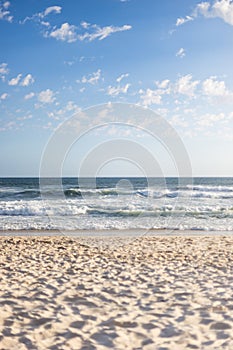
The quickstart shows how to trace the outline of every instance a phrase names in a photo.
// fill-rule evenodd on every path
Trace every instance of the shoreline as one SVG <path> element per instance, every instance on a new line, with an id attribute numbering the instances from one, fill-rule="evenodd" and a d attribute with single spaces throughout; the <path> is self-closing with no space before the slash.
<path id="1" fill-rule="evenodd" d="M 45 236 L 52 237 L 56 236 L 61 237 L 84 237 L 82 236 L 91 237 L 147 237 L 160 236 L 164 237 L 169 236 L 229 236 L 233 235 L 233 230 L 212 230 L 192 229 L 194 230 L 186 229 L 182 230 L 176 229 L 113 229 L 97 230 L 89 229 L 85 230 L 81 229 L 75 230 L 59 230 L 55 229 L 47 230 L 37 230 L 33 229 L 31 230 L 25 229 L 27 230 L 0 230 L 0 237 L 13 236 L 13 237 L 20 236 L 24 237 L 28 236 L 39 237 L 43 237 Z"/>

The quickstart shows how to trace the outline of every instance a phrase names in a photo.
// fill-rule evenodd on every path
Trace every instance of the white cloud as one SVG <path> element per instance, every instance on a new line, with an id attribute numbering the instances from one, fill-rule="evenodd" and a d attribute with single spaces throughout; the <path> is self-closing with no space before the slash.
<path id="1" fill-rule="evenodd" d="M 18 74 L 17 77 L 11 79 L 8 83 L 10 86 L 14 86 L 18 85 L 22 76 L 22 74 Z"/>
<path id="2" fill-rule="evenodd" d="M 21 81 L 20 85 L 23 86 L 29 86 L 29 85 L 34 83 L 34 79 L 31 74 L 30 74 L 26 75 L 26 77 Z"/>
<path id="3" fill-rule="evenodd" d="M 88 25 L 88 30 L 90 27 L 91 32 L 85 32 L 84 34 L 78 35 L 78 39 L 82 41 L 85 40 L 92 41 L 96 39 L 101 40 L 105 39 L 106 38 L 112 34 L 118 32 L 130 30 L 133 27 L 130 25 L 124 25 L 120 27 L 112 26 L 113 25 L 109 26 L 101 27 L 95 24 L 93 25 Z"/>
<path id="4" fill-rule="evenodd" d="M 45 125 L 43 125 L 43 129 L 48 130 L 46 129 L 50 129 L 53 130 L 53 126 L 51 122 L 49 122 Z"/>
<path id="5" fill-rule="evenodd" d="M 52 111 L 54 112 L 49 112 L 48 115 L 49 117 L 54 119 L 57 120 L 61 119 L 62 116 L 64 119 L 64 115 L 66 117 L 72 113 L 73 114 L 79 112 L 81 110 L 79 106 L 72 101 L 68 101 L 64 108 L 62 108 L 58 110 Z"/>
<path id="6" fill-rule="evenodd" d="M 88 77 L 84 76 L 82 77 L 81 82 L 84 83 L 88 83 L 93 85 L 98 83 L 99 80 L 101 76 L 101 71 L 99 68 L 97 71 L 89 75 Z M 79 82 L 78 80 L 77 82 Z"/>
<path id="7" fill-rule="evenodd" d="M 46 90 L 44 90 L 39 93 L 38 97 L 38 101 L 44 103 L 51 103 L 55 101 L 55 99 L 54 92 L 52 90 L 48 89 Z"/>
<path id="8" fill-rule="evenodd" d="M 79 106 L 72 101 L 68 101 L 66 105 L 62 108 L 58 110 L 53 110 L 55 111 L 49 112 L 47 113 L 49 118 L 56 120 L 60 120 L 64 119 L 68 117 L 72 114 L 72 115 L 78 112 L 81 110 Z"/>
<path id="9" fill-rule="evenodd" d="M 56 39 L 57 40 L 65 41 L 69 43 L 75 42 L 77 39 L 76 26 L 68 24 L 69 23 L 63 23 L 60 28 L 56 29 L 49 33 L 47 32 L 45 35 L 47 38 L 48 36 Z"/>
<path id="10" fill-rule="evenodd" d="M 208 10 L 209 12 L 210 4 L 209 2 L 202 2 L 198 4 L 197 5 L 194 12 L 195 16 L 199 15 L 197 14 L 200 13 L 205 16 L 207 16 Z"/>
<path id="11" fill-rule="evenodd" d="M 30 92 L 30 93 L 25 95 L 24 98 L 26 100 L 28 100 L 34 97 L 35 95 L 35 93 L 34 92 Z"/>
<path id="12" fill-rule="evenodd" d="M 43 26 L 47 27 L 50 27 L 50 23 L 47 21 L 42 21 L 40 22 Z"/>
<path id="13" fill-rule="evenodd" d="M 195 13 L 196 13 L 196 15 L 200 14 L 207 18 L 220 18 L 224 20 L 227 24 L 233 25 L 233 4 L 232 0 L 215 0 L 213 4 L 211 6 L 210 2 L 203 2 L 197 5 Z"/>
<path id="14" fill-rule="evenodd" d="M 5 81 L 5 77 L 9 72 L 8 65 L 7 63 L 3 63 L 1 64 L 0 65 L 0 79 L 3 81 Z"/>
<path id="15" fill-rule="evenodd" d="M 162 96 L 159 94 L 159 90 L 152 90 L 148 88 L 146 91 L 140 90 L 139 92 L 141 95 L 142 104 L 145 106 L 149 106 L 155 104 L 161 104 L 162 100 Z"/>
<path id="16" fill-rule="evenodd" d="M 25 87 L 28 86 L 34 82 L 34 79 L 31 74 L 27 74 L 22 80 L 21 77 L 22 79 L 22 74 L 18 74 L 17 77 L 11 79 L 8 83 L 10 86 L 15 86 L 20 84 L 20 85 Z"/>
<path id="17" fill-rule="evenodd" d="M 116 86 L 118 87 L 109 86 L 107 90 L 107 94 L 111 96 L 116 96 L 120 94 L 121 93 L 125 94 L 127 93 L 130 86 L 129 82 L 128 84 L 127 84 L 123 86 Z"/>
<path id="18" fill-rule="evenodd" d="M 169 112 L 170 111 L 166 108 L 158 108 L 154 110 L 155 112 L 156 113 L 165 118 L 166 118 Z"/>
<path id="19" fill-rule="evenodd" d="M 120 83 L 122 79 L 126 78 L 130 75 L 127 73 L 125 74 L 123 74 L 119 76 L 116 80 L 116 82 Z"/>
<path id="20" fill-rule="evenodd" d="M 10 2 L 9 1 L 5 1 L 3 4 L 3 6 L 6 10 L 7 9 L 10 7 Z"/>
<path id="21" fill-rule="evenodd" d="M 22 21 L 19 23 L 24 24 L 28 21 L 33 21 L 38 22 L 44 26 L 50 26 L 50 23 L 47 21 L 43 21 L 44 18 L 48 16 L 48 15 L 52 13 L 59 14 L 61 13 L 62 7 L 58 6 L 49 6 L 51 7 L 47 7 L 43 12 L 36 13 L 31 16 L 32 17 L 27 17 Z"/>
<path id="22" fill-rule="evenodd" d="M 208 113 L 198 118 L 197 123 L 196 121 L 197 126 L 205 127 L 209 126 L 208 127 L 212 126 L 217 122 L 225 119 L 225 113 L 213 114 Z"/>
<path id="23" fill-rule="evenodd" d="M 0 3 L 0 20 L 5 20 L 9 22 L 12 22 L 13 20 L 13 16 L 10 15 L 10 11 L 8 10 L 10 6 L 10 2 L 8 1 L 3 2 L 5 3 Z"/>
<path id="24" fill-rule="evenodd" d="M 60 14 L 62 9 L 60 6 L 53 6 L 46 8 L 44 12 L 34 14 L 32 17 L 26 17 L 21 23 L 31 20 L 38 22 L 48 28 L 43 34 L 45 38 L 51 37 L 57 40 L 64 41 L 70 43 L 78 41 L 92 41 L 96 39 L 102 40 L 114 33 L 119 32 L 130 30 L 132 28 L 130 25 L 116 26 L 111 25 L 102 27 L 96 24 L 92 24 L 85 21 L 82 21 L 79 26 L 73 25 L 66 22 L 59 27 L 56 26 L 52 28 L 48 21 L 43 21 L 43 19 L 51 13 Z"/>
<path id="25" fill-rule="evenodd" d="M 16 122 L 14 121 L 10 121 L 8 122 L 3 126 L 0 127 L 0 131 L 12 130 L 16 125 Z"/>
<path id="26" fill-rule="evenodd" d="M 75 110 L 75 112 L 80 111 L 80 107 L 72 101 L 68 101 L 67 106 L 66 104 L 65 110 L 69 112 L 72 111 L 74 112 Z"/>
<path id="27" fill-rule="evenodd" d="M 155 81 L 156 88 L 139 89 L 138 93 L 140 97 L 140 103 L 145 106 L 156 105 L 161 105 L 165 107 L 169 105 L 176 104 L 177 106 L 173 112 L 181 112 L 185 115 L 186 114 L 193 115 L 195 110 L 193 110 L 192 99 L 199 97 L 197 102 L 206 104 L 216 108 L 216 105 L 227 107 L 227 103 L 232 109 L 233 97 L 233 91 L 227 88 L 225 81 L 219 80 L 215 77 L 211 77 L 201 80 L 194 79 L 191 73 L 177 78 L 177 80 L 173 81 L 166 79 L 159 81 Z M 172 95 L 172 100 L 168 97 Z"/>
<path id="28" fill-rule="evenodd" d="M 0 73 L 1 75 L 5 75 L 9 73 L 9 69 L 6 67 L 8 66 L 7 63 L 4 63 L 0 64 Z"/>
<path id="29" fill-rule="evenodd" d="M 227 117 L 228 120 L 233 120 L 233 112 L 230 112 Z"/>
<path id="30" fill-rule="evenodd" d="M 166 79 L 162 81 L 156 81 L 155 83 L 157 87 L 161 89 L 165 89 L 169 87 L 168 86 L 170 82 L 170 80 Z"/>
<path id="31" fill-rule="evenodd" d="M 85 29 L 87 29 L 90 25 L 91 27 L 91 24 L 85 21 L 83 21 L 79 24 Z"/>
<path id="32" fill-rule="evenodd" d="M 17 120 L 22 121 L 23 121 L 27 120 L 32 119 L 32 115 L 30 114 L 31 115 L 27 115 L 20 117 L 18 117 Z"/>
<path id="33" fill-rule="evenodd" d="M 190 16 L 186 16 L 185 18 L 178 18 L 176 22 L 176 26 L 179 26 L 185 23 L 193 20 L 194 18 Z"/>
<path id="34" fill-rule="evenodd" d="M 69 66 L 73 66 L 75 63 L 74 59 L 73 61 L 64 61 L 64 64 Z"/>
<path id="35" fill-rule="evenodd" d="M 7 93 L 3 93 L 0 97 L 0 100 L 5 100 L 9 95 Z"/>
<path id="36" fill-rule="evenodd" d="M 51 13 L 60 14 L 62 9 L 60 6 L 52 6 L 47 8 L 46 8 L 44 12 L 44 16 L 42 17 L 44 17 L 50 14 Z"/>
<path id="37" fill-rule="evenodd" d="M 219 18 L 223 20 L 225 22 L 231 25 L 233 25 L 233 1 L 231 0 L 215 0 L 211 2 L 205 1 L 198 4 L 197 5 L 191 16 L 187 16 L 184 18 L 178 18 L 176 24 L 176 26 L 178 26 L 193 20 L 200 15 L 205 17 L 206 18 Z"/>
<path id="38" fill-rule="evenodd" d="M 161 81 L 155 81 L 155 84 L 157 88 L 153 90 L 149 88 L 145 91 L 146 90 L 139 90 L 140 98 L 142 100 L 142 104 L 145 106 L 156 104 L 160 105 L 162 102 L 162 96 L 165 95 L 169 95 L 171 92 L 171 83 L 169 79 L 165 79 Z"/>
<path id="39" fill-rule="evenodd" d="M 194 97 L 196 88 L 199 83 L 199 81 L 196 81 L 192 80 L 192 76 L 191 73 L 180 78 L 179 79 L 176 84 L 176 91 L 181 94 L 186 95 L 190 97 Z"/>
<path id="40" fill-rule="evenodd" d="M 179 126 L 185 128 L 189 127 L 188 126 L 188 125 L 187 121 L 184 119 L 185 118 L 179 115 L 174 115 L 171 119 L 171 124 L 175 126 Z"/>
<path id="41" fill-rule="evenodd" d="M 176 57 L 180 57 L 181 58 L 185 57 L 186 53 L 184 48 L 181 48 L 177 51 L 176 56 Z"/>
<path id="42" fill-rule="evenodd" d="M 203 91 L 204 94 L 210 96 L 225 96 L 230 94 L 230 93 L 227 89 L 224 81 L 220 81 L 216 80 L 216 77 L 210 77 L 204 81 L 202 85 Z"/>

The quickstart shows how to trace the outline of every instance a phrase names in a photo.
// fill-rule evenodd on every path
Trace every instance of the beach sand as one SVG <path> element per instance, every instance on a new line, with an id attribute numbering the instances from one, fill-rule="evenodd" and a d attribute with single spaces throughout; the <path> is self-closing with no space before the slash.
<path id="1" fill-rule="evenodd" d="M 20 350 L 27 349 L 84 349 L 149 349 L 153 350 L 210 349 L 233 349 L 233 236 L 200 236 L 142 237 L 123 245 L 88 245 L 88 241 L 80 238 L 58 237 L 0 237 L 0 349 Z"/>

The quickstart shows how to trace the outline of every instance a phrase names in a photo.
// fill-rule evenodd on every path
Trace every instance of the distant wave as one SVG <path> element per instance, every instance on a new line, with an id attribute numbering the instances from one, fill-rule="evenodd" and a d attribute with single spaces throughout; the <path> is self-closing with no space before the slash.
<path id="1" fill-rule="evenodd" d="M 181 187 L 180 185 L 179 189 L 183 190 L 192 191 L 211 192 L 233 192 L 233 186 L 229 186 L 213 185 L 188 185 Z"/>
<path id="2" fill-rule="evenodd" d="M 5 191 L 7 190 L 2 190 L 0 193 L 0 198 L 18 199 L 22 199 L 39 198 L 40 196 L 40 191 L 38 190 L 33 189 L 29 189 L 27 190 L 21 190 L 23 191 L 15 190 L 11 190 Z"/>
<path id="3" fill-rule="evenodd" d="M 157 199 L 166 198 L 178 198 L 176 197 L 185 198 L 205 198 L 228 199 L 233 199 L 233 186 L 229 187 L 225 186 L 206 186 L 201 185 L 193 187 L 187 186 L 174 189 L 158 189 L 154 188 L 148 189 L 132 190 L 112 188 L 90 189 L 74 187 L 67 188 L 63 191 L 55 189 L 51 189 L 45 190 L 41 193 L 39 189 L 27 189 L 23 190 L 15 189 L 1 189 L 0 194 L 0 199 L 19 200 L 46 198 L 54 198 L 54 199 L 66 197 L 67 198 L 77 198 L 79 199 L 91 197 L 99 198 L 97 197 L 120 196 L 136 196 L 140 197 Z"/>

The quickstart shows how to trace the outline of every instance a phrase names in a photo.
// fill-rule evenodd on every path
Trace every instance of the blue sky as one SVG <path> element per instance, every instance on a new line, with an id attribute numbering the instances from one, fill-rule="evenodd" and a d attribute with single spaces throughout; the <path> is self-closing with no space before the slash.
<path id="1" fill-rule="evenodd" d="M 232 176 L 233 172 L 232 154 L 233 148 L 233 72 L 232 68 L 233 50 L 233 0 L 187 1 L 121 0 L 49 1 L 22 0 L 20 1 L 0 1 L 0 148 L 0 176 L 38 176 L 41 156 L 48 140 L 58 125 L 78 111 L 99 104 L 113 102 L 133 103 L 145 108 L 149 108 L 165 118 L 178 133 L 183 141 L 191 160 L 194 176 Z M 123 174 L 125 164 L 114 162 L 113 166 L 107 166 L 105 175 Z M 86 150 L 93 145 L 93 138 L 86 139 L 82 146 Z M 65 175 L 74 175 L 71 164 Z M 168 165 L 166 175 L 174 175 Z M 129 175 L 134 175 L 134 170 L 127 169 Z"/>

